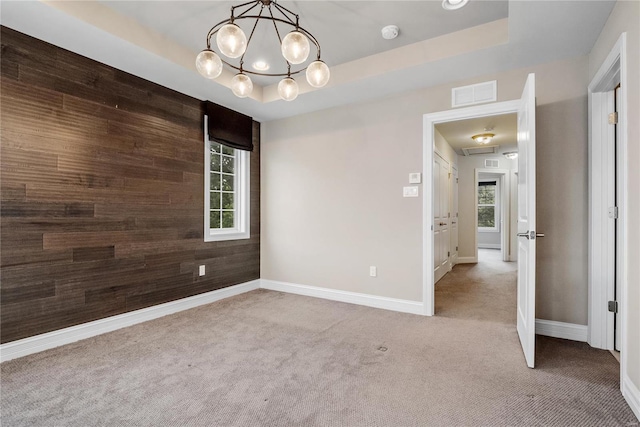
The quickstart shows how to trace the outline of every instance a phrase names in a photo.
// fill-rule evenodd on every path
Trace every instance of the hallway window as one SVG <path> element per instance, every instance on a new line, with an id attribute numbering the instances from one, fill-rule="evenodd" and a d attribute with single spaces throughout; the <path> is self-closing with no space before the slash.
<path id="1" fill-rule="evenodd" d="M 497 206 L 498 194 L 497 181 L 482 181 L 478 183 L 478 193 L 477 197 L 478 205 L 478 227 L 479 231 L 498 231 L 497 222 Z"/>

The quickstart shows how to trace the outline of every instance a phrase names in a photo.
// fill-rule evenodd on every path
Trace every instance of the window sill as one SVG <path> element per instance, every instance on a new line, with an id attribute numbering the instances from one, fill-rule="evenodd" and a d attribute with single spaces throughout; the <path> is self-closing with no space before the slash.
<path id="1" fill-rule="evenodd" d="M 237 240 L 250 239 L 250 232 L 239 232 L 234 230 L 230 232 L 221 232 L 209 235 L 205 235 L 204 242 L 222 241 Z"/>
<path id="2" fill-rule="evenodd" d="M 482 228 L 478 227 L 478 232 L 481 233 L 498 233 L 501 231 L 497 228 Z"/>

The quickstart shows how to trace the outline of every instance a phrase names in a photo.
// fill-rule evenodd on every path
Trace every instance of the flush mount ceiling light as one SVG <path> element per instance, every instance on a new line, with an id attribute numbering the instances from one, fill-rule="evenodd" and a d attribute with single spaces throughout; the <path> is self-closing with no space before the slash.
<path id="1" fill-rule="evenodd" d="M 506 158 L 510 160 L 514 160 L 514 159 L 518 158 L 518 152 L 516 151 L 512 151 L 514 152 L 506 152 L 502 154 L 506 157 Z"/>
<path id="2" fill-rule="evenodd" d="M 446 10 L 454 10 L 459 9 L 465 6 L 469 1 L 470 0 L 443 0 L 442 5 L 442 7 Z"/>
<path id="3" fill-rule="evenodd" d="M 496 134 L 490 133 L 485 133 L 481 134 L 475 135 L 471 137 L 475 142 L 481 145 L 489 144 L 495 135 Z"/>
<path id="4" fill-rule="evenodd" d="M 270 67 L 268 63 L 266 61 L 258 60 L 259 61 L 255 61 L 252 65 L 252 68 L 257 71 L 267 71 Z"/>
<path id="5" fill-rule="evenodd" d="M 320 45 L 314 36 L 299 25 L 299 16 L 272 0 L 256 0 L 231 7 L 231 17 L 216 24 L 209 31 L 206 38 L 206 49 L 199 53 L 196 59 L 196 68 L 205 78 L 214 79 L 220 76 L 225 65 L 237 72 L 231 83 L 232 92 L 239 97 L 248 97 L 252 92 L 253 84 L 249 75 L 276 77 L 283 77 L 278 86 L 278 93 L 283 100 L 292 101 L 298 96 L 298 83 L 291 77 L 306 70 L 306 77 L 309 84 L 314 87 L 319 88 L 326 85 L 330 77 L 329 67 L 321 60 L 321 50 Z M 254 72 L 244 69 L 244 56 L 249 47 L 257 26 L 262 21 L 273 26 L 275 35 L 280 45 L 280 50 L 286 64 L 286 72 L 263 73 L 270 68 L 266 62 L 260 61 L 253 64 Z M 292 65 L 304 64 L 308 59 L 312 45 L 316 48 L 316 60 L 304 67 L 292 70 Z M 246 19 L 253 20 L 250 34 L 248 38 L 237 22 Z M 216 43 L 218 50 L 226 59 L 221 58 L 211 47 L 211 39 L 216 34 Z M 290 31 L 281 39 L 282 26 Z M 230 59 L 238 59 L 234 64 Z M 259 6 L 259 14 L 255 14 Z"/>

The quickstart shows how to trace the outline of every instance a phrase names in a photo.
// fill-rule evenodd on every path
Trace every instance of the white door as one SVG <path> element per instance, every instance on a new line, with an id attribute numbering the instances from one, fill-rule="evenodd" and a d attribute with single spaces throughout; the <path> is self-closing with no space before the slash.
<path id="1" fill-rule="evenodd" d="M 449 164 L 441 157 L 436 153 L 434 157 L 434 166 L 433 170 L 434 190 L 433 205 L 434 219 L 434 283 L 441 279 L 449 270 L 449 247 L 450 243 L 449 224 Z"/>
<path id="2" fill-rule="evenodd" d="M 451 189 L 450 193 L 451 195 L 451 206 L 450 229 L 451 238 L 450 249 L 451 254 L 450 259 L 450 264 L 452 268 L 457 263 L 458 255 L 458 169 L 452 164 L 452 172 L 450 181 Z"/>
<path id="3" fill-rule="evenodd" d="M 525 85 L 517 115 L 517 142 L 519 155 L 518 160 L 518 262 L 517 285 L 517 330 L 527 364 L 530 368 L 534 368 L 535 358 L 535 286 L 536 254 L 536 217 L 535 124 L 535 74 L 529 74 Z"/>

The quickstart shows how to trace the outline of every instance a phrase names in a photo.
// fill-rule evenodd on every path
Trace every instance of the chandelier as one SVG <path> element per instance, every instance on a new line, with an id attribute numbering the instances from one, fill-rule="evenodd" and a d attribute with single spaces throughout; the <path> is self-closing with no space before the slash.
<path id="1" fill-rule="evenodd" d="M 249 75 L 276 77 L 283 77 L 278 84 L 278 93 L 284 101 L 293 101 L 299 93 L 298 85 L 293 76 L 306 70 L 306 79 L 312 87 L 319 88 L 326 85 L 330 77 L 329 67 L 321 60 L 321 50 L 320 45 L 314 36 L 299 25 L 299 16 L 279 4 L 274 0 L 256 0 L 231 7 L 231 17 L 218 23 L 210 29 L 207 35 L 207 47 L 196 57 L 196 67 L 201 75 L 209 79 L 214 79 L 220 76 L 225 65 L 237 72 L 231 81 L 231 88 L 234 94 L 241 98 L 249 96 L 253 89 L 253 83 Z M 286 64 L 286 72 L 278 73 L 266 73 L 247 70 L 244 66 L 244 57 L 254 35 L 257 25 L 262 20 L 271 21 L 280 46 L 280 50 Z M 244 19 L 255 19 L 249 38 L 236 22 Z M 316 60 L 304 67 L 311 50 L 311 43 L 316 47 Z M 277 23 L 292 27 L 291 31 L 282 38 Z M 216 35 L 216 45 L 225 60 L 211 48 L 211 38 Z M 230 59 L 235 59 L 237 64 L 230 63 Z M 296 65 L 302 68 L 291 68 Z M 256 8 L 260 9 L 256 16 Z"/>

